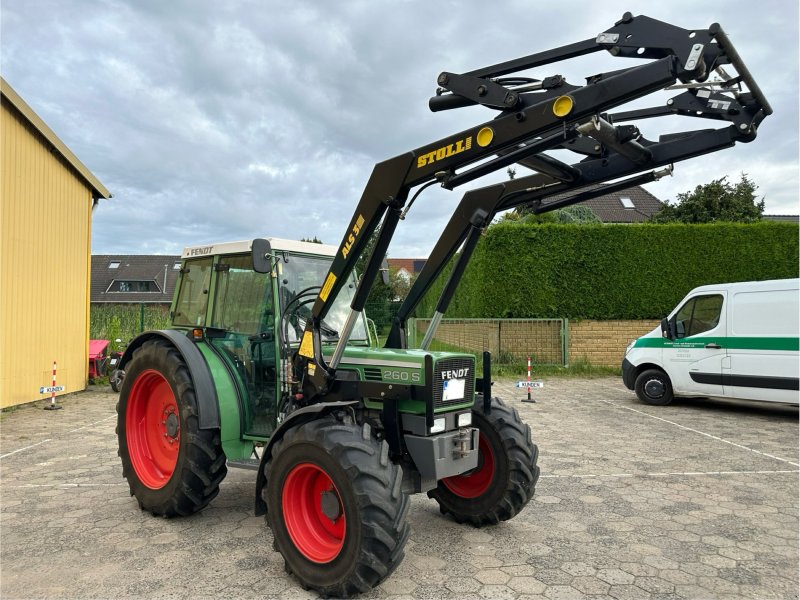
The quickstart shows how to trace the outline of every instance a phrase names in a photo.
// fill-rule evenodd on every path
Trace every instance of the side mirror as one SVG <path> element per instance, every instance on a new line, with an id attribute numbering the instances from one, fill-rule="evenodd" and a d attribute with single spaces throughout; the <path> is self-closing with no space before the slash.
<path id="1" fill-rule="evenodd" d="M 675 322 L 674 320 L 670 320 L 667 318 L 663 318 L 661 321 L 661 325 L 662 337 L 672 340 L 676 339 Z"/>
<path id="2" fill-rule="evenodd" d="M 251 247 L 252 253 L 253 270 L 258 273 L 269 273 L 271 268 L 270 254 L 271 252 L 271 246 L 268 240 L 258 238 L 253 240 Z"/>
<path id="3" fill-rule="evenodd" d="M 389 269 L 388 262 L 385 258 L 382 262 L 380 270 L 382 281 L 384 285 L 389 286 L 390 282 Z"/>

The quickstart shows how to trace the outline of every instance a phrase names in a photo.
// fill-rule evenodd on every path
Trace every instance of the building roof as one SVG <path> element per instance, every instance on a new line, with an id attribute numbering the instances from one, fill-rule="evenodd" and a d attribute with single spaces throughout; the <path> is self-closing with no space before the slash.
<path id="1" fill-rule="evenodd" d="M 91 255 L 91 284 L 90 301 L 104 303 L 171 303 L 179 272 L 181 257 L 169 255 Z"/>
<path id="2" fill-rule="evenodd" d="M 420 272 L 428 259 L 420 258 L 388 258 L 387 262 L 390 269 L 399 270 L 403 269 L 410 274 L 416 274 Z"/>
<path id="3" fill-rule="evenodd" d="M 663 208 L 664 204 L 656 197 L 640 186 L 635 186 L 625 190 L 607 194 L 585 201 L 579 204 L 587 207 L 604 223 L 637 223 L 649 221 L 652 216 Z M 575 193 L 573 192 L 551 196 L 545 203 L 567 198 Z M 602 184 L 588 187 L 585 190 L 593 190 L 606 186 Z"/>
<path id="4" fill-rule="evenodd" d="M 9 102 L 30 124 L 33 128 L 39 132 L 58 153 L 90 187 L 94 198 L 112 198 L 111 194 L 105 187 L 77 157 L 58 137 L 22 98 L 15 91 L 4 78 L 0 77 L 0 95 L 4 102 Z"/>
<path id="5" fill-rule="evenodd" d="M 764 214 L 761 219 L 765 220 L 783 222 L 800 223 L 800 215 L 770 215 Z"/>

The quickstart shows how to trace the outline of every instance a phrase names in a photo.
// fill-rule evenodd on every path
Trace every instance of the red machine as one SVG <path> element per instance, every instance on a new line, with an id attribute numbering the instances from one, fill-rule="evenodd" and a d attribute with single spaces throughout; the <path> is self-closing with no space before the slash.
<path id="1" fill-rule="evenodd" d="M 88 377 L 91 383 L 95 378 L 104 376 L 107 371 L 109 358 L 108 354 L 109 340 L 89 340 L 89 346 L 88 369 Z"/>

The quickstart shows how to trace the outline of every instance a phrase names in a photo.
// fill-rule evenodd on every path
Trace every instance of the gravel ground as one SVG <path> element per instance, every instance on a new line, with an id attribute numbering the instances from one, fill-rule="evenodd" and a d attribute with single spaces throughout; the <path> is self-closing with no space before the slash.
<path id="1" fill-rule="evenodd" d="M 389 579 L 363 598 L 474 598 L 566 600 L 572 598 L 798 598 L 798 408 L 697 399 L 656 407 L 641 405 L 616 377 L 599 379 L 551 379 L 533 393 L 536 403 L 521 403 L 524 394 L 509 379 L 496 382 L 495 393 L 513 404 L 531 426 L 540 449 L 541 477 L 534 500 L 515 519 L 483 530 L 460 525 L 440 515 L 436 503 L 422 495 L 413 496 L 409 518 L 413 529 L 404 561 Z M 254 471 L 230 470 L 218 497 L 199 515 L 169 521 L 141 512 L 122 478 L 114 430 L 116 395 L 104 386 L 62 398 L 63 411 L 43 411 L 41 402 L 0 415 L 0 595 L 4 598 L 315 598 L 284 573 L 282 557 L 272 550 L 272 535 L 262 519 L 253 516 Z"/>

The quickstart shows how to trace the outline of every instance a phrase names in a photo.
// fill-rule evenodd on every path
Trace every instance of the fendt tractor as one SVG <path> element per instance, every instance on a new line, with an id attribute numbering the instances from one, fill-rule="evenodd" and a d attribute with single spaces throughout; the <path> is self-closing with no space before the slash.
<path id="1" fill-rule="evenodd" d="M 600 195 L 653 181 L 671 172 L 674 163 L 754 140 L 758 125 L 773 111 L 722 28 L 684 29 L 628 12 L 614 26 L 590 39 L 461 74 L 443 72 L 428 107 L 433 111 L 480 105 L 496 112 L 490 120 L 376 165 L 339 246 L 270 239 L 190 247 L 184 251 L 179 281 L 171 309 L 172 329 L 146 332 L 131 342 L 120 361 L 125 373 L 118 408 L 119 453 L 130 490 L 143 510 L 167 517 L 195 514 L 215 498 L 229 466 L 256 468 L 255 512 L 266 516 L 277 550 L 301 585 L 328 596 L 348 597 L 379 585 L 400 563 L 410 530 L 407 520 L 410 494 L 426 493 L 454 520 L 480 527 L 513 518 L 531 501 L 539 473 L 536 446 L 514 407 L 492 395 L 491 356 L 427 349 L 481 235 L 497 213 L 524 204 L 534 213 L 543 213 Z M 382 347 L 362 310 L 396 228 L 423 189 L 436 183 L 449 190 L 517 163 L 533 170 L 530 174 L 466 192 L 398 311 Z M 619 69 L 595 74 L 578 86 L 553 71 L 537 78 L 518 73 L 598 51 L 626 60 Z M 407 319 L 448 264 L 449 272 L 420 348 L 408 348 Z M 656 137 L 646 138 L 634 122 L 667 125 Z M 652 107 L 640 99 L 656 92 L 664 97 Z M 705 120 L 703 129 L 681 129 L 691 119 Z M 353 270 L 358 258 L 367 259 L 359 277 Z M 610 112 L 633 101 L 626 111 Z"/>

